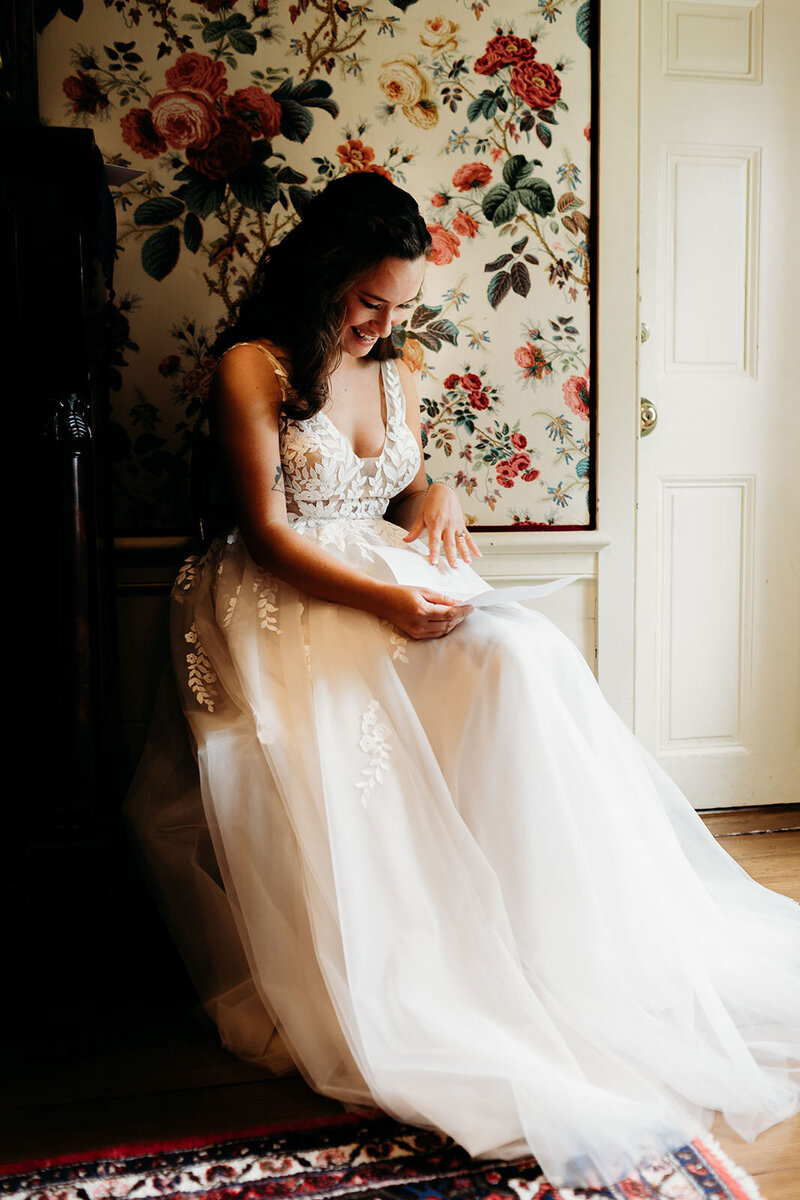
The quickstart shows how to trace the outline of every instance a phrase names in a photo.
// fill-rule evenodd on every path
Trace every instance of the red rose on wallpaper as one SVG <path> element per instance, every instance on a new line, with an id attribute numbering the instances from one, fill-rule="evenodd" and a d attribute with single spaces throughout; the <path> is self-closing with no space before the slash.
<path id="1" fill-rule="evenodd" d="M 529 343 L 516 349 L 514 353 L 515 362 L 523 369 L 527 379 L 533 378 L 540 380 L 546 374 L 550 374 L 552 369 L 542 351 L 534 343 Z"/>
<path id="2" fill-rule="evenodd" d="M 449 263 L 456 257 L 460 257 L 460 240 L 457 235 L 447 230 L 440 223 L 434 223 L 427 226 L 433 242 L 432 247 L 428 255 L 428 261 L 436 265 L 445 265 Z"/>
<path id="3" fill-rule="evenodd" d="M 204 402 L 207 400 L 212 377 L 218 361 L 210 355 L 205 355 L 200 363 L 191 369 L 184 375 L 182 383 L 183 389 L 190 395 Z"/>
<path id="4" fill-rule="evenodd" d="M 472 372 L 464 374 L 461 378 L 462 386 L 469 391 L 478 392 L 482 390 L 482 381 L 479 375 Z"/>
<path id="5" fill-rule="evenodd" d="M 509 84 L 510 89 L 530 107 L 537 110 L 549 108 L 558 100 L 561 94 L 561 80 L 548 64 L 537 62 L 531 59 L 516 66 L 512 72 Z"/>
<path id="6" fill-rule="evenodd" d="M 462 237 L 467 237 L 471 238 L 475 236 L 479 227 L 477 222 L 471 215 L 458 210 L 453 219 L 452 224 L 452 230 Z"/>
<path id="7" fill-rule="evenodd" d="M 206 92 L 213 97 L 218 97 L 227 90 L 226 69 L 224 63 L 193 51 L 180 55 L 175 62 L 165 73 L 165 80 L 169 88 L 177 90 L 197 90 Z"/>
<path id="8" fill-rule="evenodd" d="M 226 114 L 248 126 L 253 136 L 263 135 L 271 140 L 280 133 L 281 107 L 271 95 L 256 86 L 238 90 L 225 100 L 225 110 Z"/>
<path id="9" fill-rule="evenodd" d="M 590 402 L 589 381 L 586 376 L 572 376 L 563 383 L 562 388 L 566 406 L 584 421 L 588 421 L 590 416 L 589 400 Z"/>
<path id="10" fill-rule="evenodd" d="M 527 439 L 524 435 L 517 433 L 511 434 L 510 440 L 515 449 L 522 450 L 527 446 Z"/>
<path id="11" fill-rule="evenodd" d="M 446 390 L 451 390 L 459 384 L 460 380 L 460 376 L 456 373 L 452 373 L 445 378 L 443 385 Z"/>
<path id="12" fill-rule="evenodd" d="M 173 354 L 164 358 L 158 366 L 159 373 L 165 377 L 170 377 L 176 373 L 180 365 L 180 356 Z"/>
<path id="13" fill-rule="evenodd" d="M 95 79 L 80 70 L 76 76 L 67 77 L 63 82 L 62 87 L 65 94 L 72 103 L 72 110 L 75 115 L 85 113 L 95 114 L 107 108 L 109 104 L 108 98 L 101 90 Z"/>
<path id="14" fill-rule="evenodd" d="M 467 191 L 472 188 L 484 186 L 491 178 L 491 170 L 485 163 L 474 162 L 465 164 L 455 171 L 452 179 L 453 185 L 462 191 Z"/>
<path id="15" fill-rule="evenodd" d="M 137 108 L 131 110 L 122 117 L 120 124 L 123 139 L 127 145 L 137 153 L 146 158 L 154 158 L 166 151 L 168 145 L 162 136 L 155 130 L 150 112 L 145 109 Z"/>
<path id="16" fill-rule="evenodd" d="M 195 148 L 187 148 L 187 160 L 194 169 L 212 179 L 224 179 L 249 163 L 252 157 L 252 144 L 249 131 L 244 125 L 229 118 L 223 118 L 219 123 L 219 130 L 205 149 Z"/>
<path id="17" fill-rule="evenodd" d="M 502 486 L 508 488 L 513 487 L 516 477 L 516 473 L 511 465 L 508 461 L 502 461 L 496 465 L 496 474 L 497 482 Z"/>
<path id="18" fill-rule="evenodd" d="M 219 128 L 219 118 L 210 97 L 205 92 L 161 90 L 151 100 L 149 106 L 155 131 L 174 149 L 184 149 L 190 147 L 197 149 L 206 147 Z"/>
<path id="19" fill-rule="evenodd" d="M 529 39 L 521 38 L 511 34 L 499 34 L 488 42 L 483 56 L 476 60 L 473 68 L 476 73 L 483 75 L 489 75 L 493 74 L 502 67 L 530 59 L 535 56 L 536 50 Z"/>
<path id="20" fill-rule="evenodd" d="M 523 452 L 517 452 L 508 460 L 509 464 L 518 474 L 529 470 L 531 465 L 530 454 Z"/>
<path id="21" fill-rule="evenodd" d="M 483 411 L 489 407 L 490 401 L 486 392 L 481 390 L 480 392 L 471 391 L 469 395 L 469 402 L 471 407 L 478 411 Z"/>
<path id="22" fill-rule="evenodd" d="M 441 193 L 435 193 L 431 199 L 431 204 L 435 207 L 444 207 L 448 202 L 448 198 Z"/>

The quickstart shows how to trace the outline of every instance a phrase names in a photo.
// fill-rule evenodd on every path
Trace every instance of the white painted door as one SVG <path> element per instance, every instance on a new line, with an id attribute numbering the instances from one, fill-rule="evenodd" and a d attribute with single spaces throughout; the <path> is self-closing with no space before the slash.
<path id="1" fill-rule="evenodd" d="M 638 734 L 698 808 L 797 801 L 800 790 L 798 666 L 800 657 L 800 248 L 798 193 L 800 189 L 800 0 L 735 0 L 725 3 L 695 3 L 688 0 L 641 0 L 642 56 L 640 243 L 640 313 L 651 334 L 640 347 L 639 390 L 657 409 L 657 425 L 638 445 L 635 728 Z"/>

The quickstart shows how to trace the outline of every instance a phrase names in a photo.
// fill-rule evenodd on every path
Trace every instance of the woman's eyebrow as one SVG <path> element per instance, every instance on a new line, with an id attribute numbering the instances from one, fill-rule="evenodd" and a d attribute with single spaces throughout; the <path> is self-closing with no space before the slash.
<path id="1" fill-rule="evenodd" d="M 377 300 L 382 303 L 390 303 L 387 299 L 365 290 L 361 294 L 371 299 Z M 419 299 L 421 293 L 421 289 L 410 299 L 400 303 L 407 304 L 412 303 Z"/>

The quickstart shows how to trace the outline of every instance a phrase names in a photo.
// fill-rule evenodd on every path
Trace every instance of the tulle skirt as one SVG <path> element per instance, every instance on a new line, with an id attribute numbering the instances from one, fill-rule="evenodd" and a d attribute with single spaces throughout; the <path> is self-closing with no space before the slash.
<path id="1" fill-rule="evenodd" d="M 581 654 L 544 616 L 515 605 L 478 610 L 443 640 L 414 642 L 371 615 L 306 596 L 255 566 L 236 533 L 184 568 L 174 591 L 172 637 L 177 700 L 164 699 L 129 801 L 129 814 L 149 860 L 166 916 L 226 1046 L 278 1073 L 296 1065 L 316 1090 L 347 1103 L 375 1105 L 401 1120 L 444 1130 L 473 1155 L 509 1158 L 532 1152 L 555 1185 L 611 1184 L 643 1161 L 700 1133 L 716 1109 L 747 1139 L 797 1111 L 800 1092 L 800 906 L 756 884 L 717 844 L 686 800 L 606 704 Z M 298 522 L 300 532 L 361 569 L 381 573 L 374 546 L 402 544 L 403 533 L 379 519 Z"/>

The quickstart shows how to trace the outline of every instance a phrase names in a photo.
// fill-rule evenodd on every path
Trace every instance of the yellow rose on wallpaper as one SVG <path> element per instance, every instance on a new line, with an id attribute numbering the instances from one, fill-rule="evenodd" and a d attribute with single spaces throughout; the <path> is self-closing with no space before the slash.
<path id="1" fill-rule="evenodd" d="M 439 116 L 437 107 L 431 99 L 431 83 L 420 67 L 416 56 L 408 54 L 384 63 L 385 70 L 378 78 L 378 83 L 387 100 L 392 106 L 399 107 L 408 120 L 413 124 L 424 129 L 432 128 L 438 122 Z"/>
<path id="2" fill-rule="evenodd" d="M 420 41 L 426 47 L 440 51 L 453 50 L 457 48 L 457 35 L 460 25 L 441 15 L 427 19 L 423 27 L 423 31 L 420 35 Z"/>
<path id="3" fill-rule="evenodd" d="M 420 342 L 415 339 L 407 339 L 404 344 L 402 350 L 402 357 L 403 361 L 408 367 L 410 371 L 415 372 L 422 370 L 424 366 L 424 350 Z"/>

